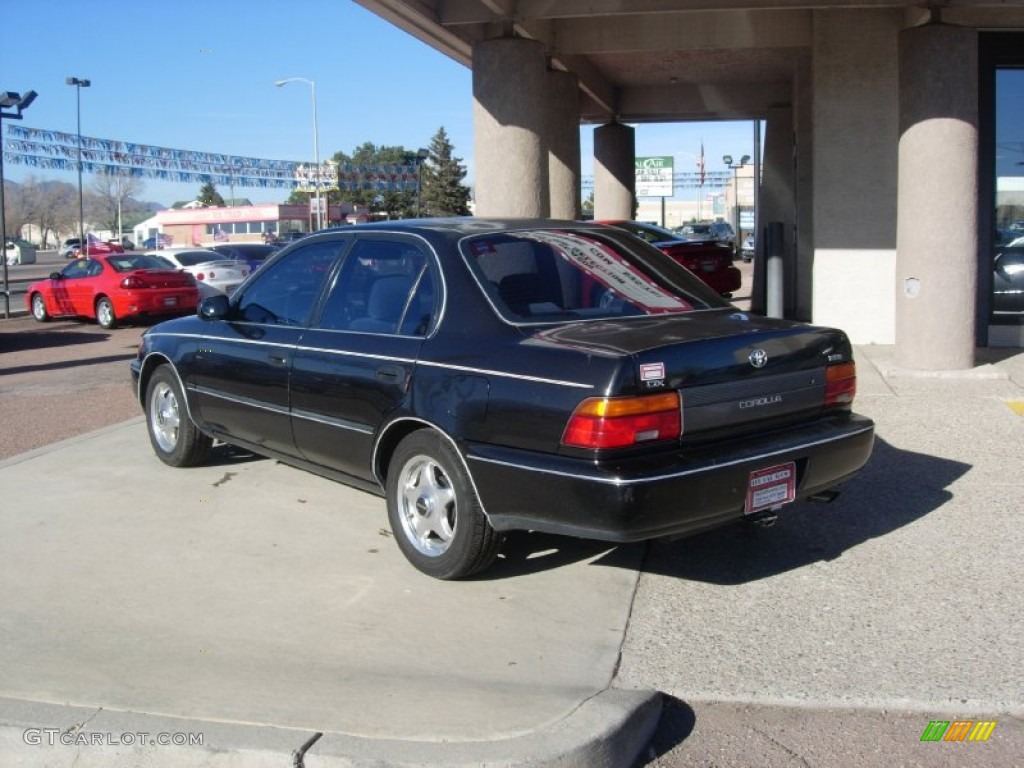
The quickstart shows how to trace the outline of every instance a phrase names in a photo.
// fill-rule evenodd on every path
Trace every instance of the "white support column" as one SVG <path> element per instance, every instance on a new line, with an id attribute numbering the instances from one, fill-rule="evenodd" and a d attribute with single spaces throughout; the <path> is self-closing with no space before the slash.
<path id="1" fill-rule="evenodd" d="M 635 186 L 635 133 L 633 128 L 616 122 L 594 129 L 594 173 L 595 219 L 631 219 L 633 215 L 633 205 Z"/>
<path id="2" fill-rule="evenodd" d="M 557 219 L 578 219 L 581 213 L 580 186 L 579 90 L 576 76 L 568 72 L 549 71 L 547 76 L 548 86 L 548 114 L 547 129 L 549 156 L 550 216 Z"/>
<path id="3" fill-rule="evenodd" d="M 544 136 L 548 75 L 543 47 L 539 42 L 513 38 L 500 38 L 477 43 L 473 49 L 474 134 L 475 177 L 475 212 L 477 216 L 518 217 L 548 217 L 550 209 L 547 144 Z"/>
<path id="4" fill-rule="evenodd" d="M 898 209 L 896 283 L 896 351 L 898 364 L 905 368 L 931 370 L 960 370 L 974 366 L 978 233 L 977 159 L 978 155 L 978 83 L 977 32 L 972 29 L 933 23 L 901 32 L 899 37 L 900 67 L 900 127 L 898 177 Z"/>

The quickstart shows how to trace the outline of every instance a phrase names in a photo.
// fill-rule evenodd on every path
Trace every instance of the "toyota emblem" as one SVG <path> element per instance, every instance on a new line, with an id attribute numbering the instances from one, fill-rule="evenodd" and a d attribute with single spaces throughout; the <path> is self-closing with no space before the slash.
<path id="1" fill-rule="evenodd" d="M 759 369 L 764 367 L 768 360 L 768 355 L 763 349 L 757 348 L 751 351 L 748 356 L 748 360 L 752 366 Z"/>

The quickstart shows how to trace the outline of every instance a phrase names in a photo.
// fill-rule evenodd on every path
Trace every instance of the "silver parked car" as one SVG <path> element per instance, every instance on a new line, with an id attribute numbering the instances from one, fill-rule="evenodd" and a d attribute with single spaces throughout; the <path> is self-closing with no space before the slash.
<path id="1" fill-rule="evenodd" d="M 231 259 L 227 259 L 221 254 L 205 248 L 169 248 L 147 253 L 168 262 L 172 267 L 191 273 L 199 288 L 201 298 L 219 293 L 229 294 L 249 276 L 250 268 L 246 263 Z"/>

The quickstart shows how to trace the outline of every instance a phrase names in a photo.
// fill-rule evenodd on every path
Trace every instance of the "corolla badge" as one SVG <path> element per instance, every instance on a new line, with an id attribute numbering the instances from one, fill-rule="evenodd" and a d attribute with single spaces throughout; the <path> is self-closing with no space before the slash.
<path id="1" fill-rule="evenodd" d="M 763 368 L 766 364 L 768 360 L 768 355 L 763 349 L 755 348 L 749 353 L 748 358 L 751 365 L 756 368 Z"/>

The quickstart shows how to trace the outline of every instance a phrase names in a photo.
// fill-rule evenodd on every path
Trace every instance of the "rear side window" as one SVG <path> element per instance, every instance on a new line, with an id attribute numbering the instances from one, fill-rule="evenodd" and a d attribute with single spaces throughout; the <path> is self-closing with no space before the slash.
<path id="1" fill-rule="evenodd" d="M 508 321 L 537 323 L 688 312 L 713 306 L 727 306 L 690 273 L 674 264 L 656 249 L 636 242 L 627 235 L 613 235 L 609 232 L 541 230 L 467 238 L 460 246 L 465 260 L 482 288 L 500 314 Z"/>
<path id="2" fill-rule="evenodd" d="M 422 336 L 426 334 L 434 318 L 435 282 L 426 253 L 418 246 L 409 242 L 380 239 L 360 238 L 350 252 L 326 301 L 318 326 L 325 329 L 385 334 Z"/>

